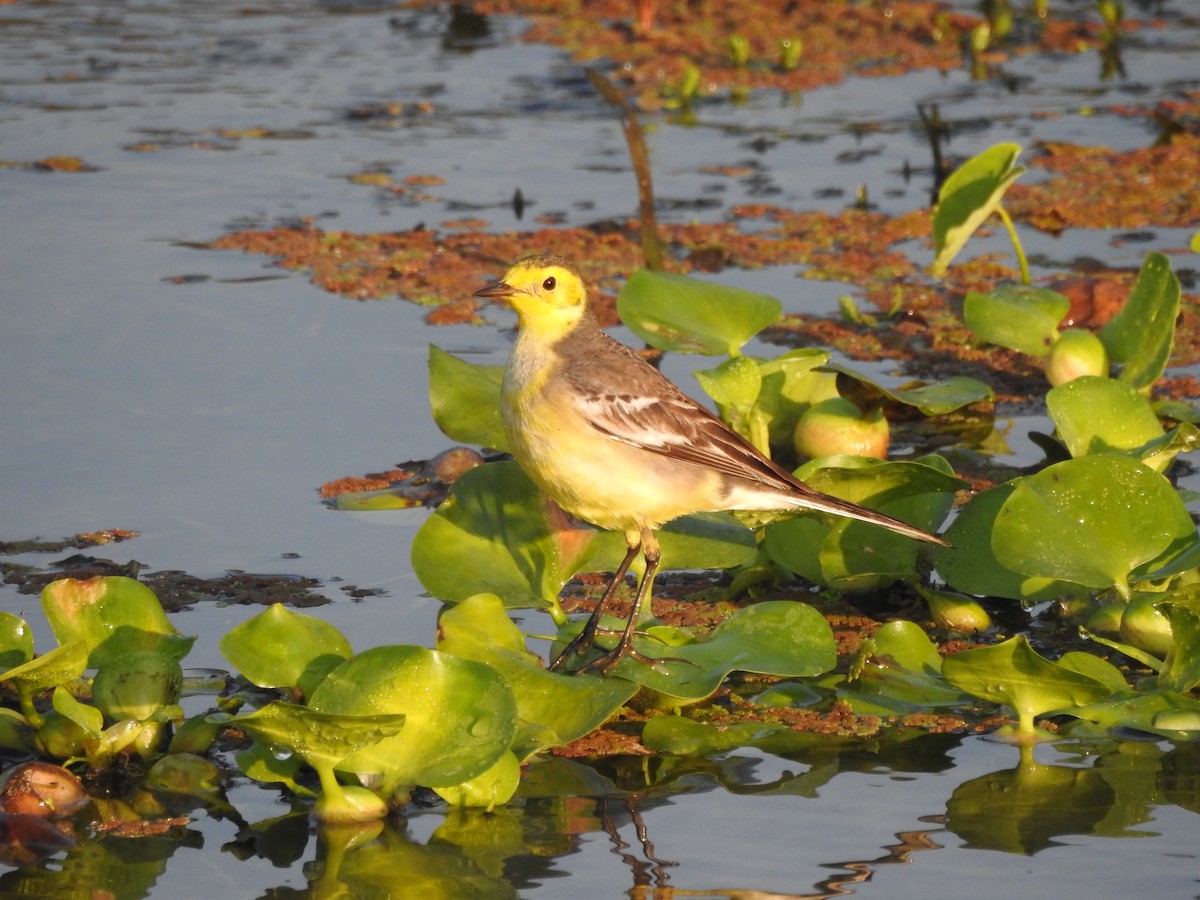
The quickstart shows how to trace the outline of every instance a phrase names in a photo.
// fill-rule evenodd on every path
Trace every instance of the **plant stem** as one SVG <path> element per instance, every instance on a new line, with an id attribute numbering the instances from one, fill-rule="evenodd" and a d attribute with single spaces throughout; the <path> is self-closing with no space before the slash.
<path id="1" fill-rule="evenodd" d="M 587 69 L 587 76 L 605 100 L 620 110 L 622 127 L 627 143 L 633 168 L 637 179 L 639 199 L 639 215 L 641 227 L 641 239 L 644 261 L 647 269 L 661 271 L 663 267 L 661 246 L 658 239 L 650 166 L 642 131 L 631 106 L 609 79 L 594 70 Z"/>
<path id="2" fill-rule="evenodd" d="M 1025 285 L 1032 284 L 1027 260 L 1013 222 L 1003 205 L 998 203 L 995 209 L 1005 226 L 1013 243 L 1015 252 L 1021 272 L 1021 282 Z"/>

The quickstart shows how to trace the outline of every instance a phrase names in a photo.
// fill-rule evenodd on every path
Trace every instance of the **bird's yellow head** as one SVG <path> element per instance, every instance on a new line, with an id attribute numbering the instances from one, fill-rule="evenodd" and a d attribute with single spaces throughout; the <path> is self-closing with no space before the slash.
<path id="1" fill-rule="evenodd" d="M 518 315 L 521 327 L 534 329 L 548 338 L 555 338 L 569 331 L 588 311 L 588 298 L 585 284 L 577 269 L 565 259 L 557 256 L 539 254 L 522 259 L 513 265 L 498 283 L 486 287 L 476 292 L 476 296 L 507 299 Z"/>

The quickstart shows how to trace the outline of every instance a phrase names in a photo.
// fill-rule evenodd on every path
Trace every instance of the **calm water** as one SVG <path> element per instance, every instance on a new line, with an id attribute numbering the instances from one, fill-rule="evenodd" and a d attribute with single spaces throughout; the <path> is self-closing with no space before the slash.
<path id="1" fill-rule="evenodd" d="M 396 231 L 476 214 L 500 231 L 519 227 L 508 201 L 519 187 L 536 213 L 560 212 L 571 225 L 633 214 L 637 202 L 619 126 L 573 64 L 554 49 L 520 43 L 521 21 L 493 17 L 486 33 L 464 42 L 450 32 L 450 12 L 293 3 L 63 2 L 0 6 L 0 160 L 12 163 L 73 154 L 98 170 L 80 175 L 1 168 L 0 486 L 5 514 L 0 541 L 123 527 L 143 536 L 96 554 L 209 577 L 234 569 L 313 576 L 334 602 L 320 611 L 362 649 L 383 642 L 431 644 L 437 603 L 423 596 L 406 559 L 423 511 L 352 516 L 324 510 L 313 491 L 325 481 L 430 456 L 447 446 L 427 413 L 425 363 L 428 342 L 487 363 L 504 359 L 510 316 L 490 309 L 496 328 L 428 329 L 418 308 L 399 302 L 360 303 L 328 295 L 255 257 L 196 249 L 228 229 L 312 218 L 324 228 Z M 1183 788 L 1194 757 L 1163 745 L 1129 745 L 1099 758 L 1045 746 L 1022 768 L 1015 748 L 981 741 L 937 745 L 914 751 L 784 761 L 747 752 L 673 772 L 593 772 L 579 799 L 530 796 L 490 821 L 422 810 L 374 844 L 348 852 L 342 868 L 389 872 L 359 895 L 613 897 L 647 884 L 690 896 L 727 896 L 735 889 L 805 897 L 844 889 L 864 897 L 1042 896 L 1061 886 L 1075 896 L 1199 896 L 1194 789 Z M 1153 139 L 1145 122 L 1080 109 L 1155 100 L 1199 85 L 1200 24 L 1190 0 L 1153 5 L 1171 27 L 1135 34 L 1124 49 L 1125 78 L 1101 82 L 1097 55 L 1015 59 L 1004 67 L 1013 84 L 971 82 L 966 73 L 918 73 L 885 82 L 854 79 L 792 102 L 765 92 L 743 105 L 704 104 L 695 128 L 662 123 L 649 136 L 664 219 L 720 221 L 733 204 L 754 201 L 833 211 L 851 203 L 861 184 L 884 211 L 909 211 L 928 200 L 927 147 L 916 123 L 915 103 L 938 101 L 944 117 L 962 122 L 948 149 L 963 157 L 1001 140 L 1067 140 L 1132 149 Z M 235 819 L 196 810 L 184 841 L 114 842 L 50 862 L 34 879 L 55 892 L 140 860 L 147 877 L 123 883 L 119 897 L 295 896 L 320 878 L 331 842 L 319 843 L 300 816 L 284 821 L 274 853 L 241 839 Z M 1026 239 L 1059 260 L 1090 254 L 1116 265 L 1136 265 L 1148 248 L 1183 246 L 1181 233 L 1159 228 L 1151 242 L 1116 246 L 1107 231 Z M 800 283 L 789 269 L 722 276 L 781 298 L 789 309 L 835 310 L 838 285 Z M 203 604 L 176 618 L 182 632 L 201 635 L 188 664 L 221 667 L 218 636 L 257 610 Z M 422 204 L 389 203 L 345 176 L 375 167 L 445 179 Z M 962 804 L 981 791 L 1027 799 L 1029 810 L 997 817 L 1017 839 L 980 840 Z M 251 824 L 289 811 L 278 793 L 239 783 L 229 798 Z M 351 109 L 391 102 L 433 105 L 390 126 L 350 118 Z M 1033 775 L 1058 765 L 1071 787 L 1052 789 L 1058 818 L 1036 802 L 1047 790 Z M 40 619 L 35 598 L 1 587 L 0 608 Z M 753 162 L 759 171 L 743 180 L 707 175 L 702 168 Z M 386 591 L 361 603 L 346 598 L 346 584 Z M 270 138 L 223 136 L 261 127 Z M 686 359 L 669 373 L 689 384 Z M 1000 238 L 971 247 L 1006 252 Z M 25 875 L 0 878 L 0 894 Z"/>

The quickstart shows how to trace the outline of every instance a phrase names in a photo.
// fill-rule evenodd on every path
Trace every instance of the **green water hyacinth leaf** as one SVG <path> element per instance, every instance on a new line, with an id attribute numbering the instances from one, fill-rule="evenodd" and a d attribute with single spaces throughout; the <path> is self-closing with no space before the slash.
<path id="1" fill-rule="evenodd" d="M 72 641 L 27 662 L 0 673 L 0 682 L 11 681 L 17 684 L 19 689 L 34 692 L 58 686 L 79 678 L 87 667 L 87 644 L 82 641 Z"/>
<path id="2" fill-rule="evenodd" d="M 1165 433 L 1154 409 L 1144 395 L 1127 383 L 1111 379 L 1085 376 L 1053 389 L 1046 396 L 1047 409 L 1059 436 L 1073 457 L 1089 455 L 1118 454 L 1140 459 L 1156 471 L 1163 472 L 1179 454 L 1194 451 L 1200 444 L 1200 429 L 1188 422 L 1183 422 Z"/>
<path id="3" fill-rule="evenodd" d="M 898 579 L 915 578 L 921 546 L 916 541 L 870 524 L 836 517 L 828 519 L 803 516 L 768 524 L 763 542 L 772 560 L 815 583 L 848 591 L 873 591 Z M 930 456 L 914 461 L 887 461 L 858 457 L 828 457 L 811 461 L 797 470 L 796 475 L 816 490 L 893 515 L 927 530 L 937 530 L 951 509 L 956 491 L 966 486 L 940 457 Z"/>
<path id="4" fill-rule="evenodd" d="M 778 320 L 782 313 L 782 305 L 775 298 L 733 287 L 714 284 L 687 276 L 641 269 L 629 277 L 619 294 L 617 304 L 618 314 L 625 325 L 650 346 L 668 351 L 737 356 L 745 343 L 760 331 Z"/>
<path id="5" fill-rule="evenodd" d="M 836 663 L 836 649 L 827 620 L 809 605 L 793 601 L 767 601 L 740 610 L 716 628 L 708 639 L 699 642 L 682 630 L 663 626 L 650 626 L 648 635 L 634 639 L 634 647 L 645 655 L 661 660 L 650 666 L 629 657 L 623 658 L 611 673 L 671 698 L 695 701 L 710 696 L 729 673 L 735 670 L 786 677 L 809 677 L 828 671 Z M 583 626 L 579 621 L 561 630 L 554 649 L 557 653 Z M 615 643 L 615 638 L 599 638 L 600 643 Z"/>
<path id="6" fill-rule="evenodd" d="M 11 613 L 0 611 L 0 670 L 16 667 L 32 659 L 34 651 L 33 633 L 24 619 Z"/>
<path id="7" fill-rule="evenodd" d="M 871 378 L 849 367 L 838 364 L 823 366 L 824 371 L 834 372 L 852 380 L 855 384 L 846 386 L 842 394 L 862 406 L 885 400 L 918 409 L 925 416 L 936 416 L 946 414 L 978 402 L 989 401 L 995 397 L 992 389 L 983 383 L 967 376 L 954 376 L 941 382 L 931 383 L 914 383 L 910 386 L 892 389 L 887 388 Z M 839 388 L 845 383 L 839 380 Z"/>
<path id="8" fill-rule="evenodd" d="M 947 178 L 940 191 L 933 221 L 935 256 L 931 271 L 936 278 L 944 275 L 950 263 L 977 229 L 998 207 L 1005 191 L 1026 169 L 1015 164 L 1022 148 L 1016 143 L 1000 143 L 986 150 L 964 163 Z"/>
<path id="9" fill-rule="evenodd" d="M 1112 361 L 1121 365 L 1119 379 L 1140 390 L 1146 390 L 1161 377 L 1171 353 L 1181 294 L 1181 286 L 1165 255 L 1155 252 L 1147 255 L 1126 304 L 1101 331 L 1099 336 Z"/>
<path id="10" fill-rule="evenodd" d="M 942 660 L 936 646 L 917 623 L 903 620 L 883 624 L 871 638 L 863 642 L 847 683 L 839 692 L 839 696 L 859 715 L 886 715 L 911 713 L 924 710 L 962 705 L 967 698 L 962 692 L 949 687 L 941 675 Z"/>
<path id="11" fill-rule="evenodd" d="M 512 748 L 521 762 L 540 750 L 569 743 L 597 728 L 626 703 L 637 690 L 637 685 L 621 679 L 565 675 L 545 669 L 540 658 L 526 649 L 525 637 L 509 617 L 500 598 L 490 594 L 478 594 L 443 612 L 439 620 L 438 649 L 454 656 L 487 664 L 502 675 L 512 688 L 520 724 Z"/>
<path id="12" fill-rule="evenodd" d="M 514 753 L 508 752 L 503 754 L 495 764 L 483 773 L 461 784 L 451 787 L 434 788 L 435 792 L 453 807 L 478 807 L 491 811 L 494 807 L 506 803 L 515 793 L 520 781 L 520 763 Z"/>
<path id="13" fill-rule="evenodd" d="M 836 375 L 820 369 L 829 363 L 829 352 L 812 348 L 801 348 L 769 360 L 746 357 L 735 357 L 713 369 L 695 371 L 695 376 L 703 389 L 717 402 L 719 411 L 725 422 L 761 449 L 772 447 L 790 447 L 796 420 L 814 403 L 837 396 Z"/>
<path id="14" fill-rule="evenodd" d="M 598 532 L 569 518 L 561 509 L 542 496 L 514 461 L 494 462 L 469 470 L 452 485 L 449 497 L 422 526 L 414 540 L 411 553 L 412 566 L 423 587 L 439 599 L 452 604 L 482 591 L 497 594 L 511 607 L 556 607 L 559 591 L 587 560 Z"/>
<path id="15" fill-rule="evenodd" d="M 376 714 L 356 715 L 327 713 L 300 705 L 277 701 L 250 714 L 235 716 L 232 723 L 275 751 L 290 752 L 315 768 L 336 766 L 356 751 L 401 733 L 406 717 L 402 714 Z"/>
<path id="16" fill-rule="evenodd" d="M 718 411 L 725 422 L 735 431 L 764 452 L 769 453 L 769 436 L 765 417 L 758 412 L 757 403 L 762 388 L 762 374 L 755 360 L 739 356 L 727 360 L 711 372 L 698 371 L 694 373 L 701 386 L 718 404 Z"/>
<path id="17" fill-rule="evenodd" d="M 658 716 L 649 720 L 643 728 L 641 742 L 646 748 L 655 752 L 679 756 L 706 756 L 756 744 L 773 737 L 786 730 L 787 726 L 772 722 L 756 722 L 722 723 L 719 727 L 678 716 Z"/>
<path id="18" fill-rule="evenodd" d="M 995 520 L 991 544 L 997 560 L 1008 569 L 1025 575 L 1050 577 L 1098 589 L 1113 587 L 1128 597 L 1130 574 L 1137 568 L 1196 544 L 1197 530 L 1178 495 L 1167 480 L 1139 461 L 1122 457 L 1097 456 L 1069 460 L 1051 466 L 1031 476 L 1018 479 Z"/>
<path id="19" fill-rule="evenodd" d="M 626 551 L 622 535 L 597 530 L 570 517 L 538 491 L 515 462 L 507 461 L 482 465 L 464 474 L 451 488 L 450 496 L 420 529 L 412 545 L 412 567 L 425 588 L 444 602 L 456 603 L 476 593 L 495 593 L 510 607 L 549 608 L 558 622 L 565 620 L 556 598 L 566 582 L 586 565 L 599 571 L 614 571 Z M 747 562 L 755 553 L 754 533 L 727 514 L 703 514 L 676 519 L 659 533 L 662 569 L 732 567 Z"/>
<path id="20" fill-rule="evenodd" d="M 153 592 L 140 582 L 122 576 L 105 576 L 82 580 L 66 578 L 50 583 L 41 594 L 42 608 L 60 645 L 83 640 L 88 652 L 88 666 L 99 668 L 130 654 L 145 652 L 161 653 L 176 660 L 183 659 L 195 638 L 181 636 L 170 622 Z"/>
<path id="21" fill-rule="evenodd" d="M 1039 357 L 1048 355 L 1059 333 L 1057 329 L 1069 311 L 1070 300 L 1054 290 L 1024 285 L 1005 285 L 987 293 L 968 292 L 964 301 L 963 314 L 965 322 L 978 340 Z"/>
<path id="22" fill-rule="evenodd" d="M 501 417 L 501 385 L 505 366 L 474 364 L 461 359 L 431 344 L 429 350 L 430 403 L 434 419 L 441 431 L 453 440 L 506 451 L 508 446 Z"/>
<path id="23" fill-rule="evenodd" d="M 1163 429 L 1148 400 L 1130 385 L 1108 378 L 1084 376 L 1054 388 L 1046 395 L 1047 410 L 1056 427 L 1058 435 L 1073 457 L 1106 454 L 1121 454 L 1136 450 L 1162 437 Z"/>
<path id="24" fill-rule="evenodd" d="M 1110 686 L 1087 675 L 1048 660 L 1036 653 L 1022 634 L 995 646 L 966 650 L 946 657 L 942 664 L 942 675 L 950 685 L 972 695 L 1007 707 L 1016 713 L 1018 722 L 1014 736 L 1017 741 L 1037 740 L 1039 732 L 1034 725 L 1034 717 L 1053 711 L 1070 712 L 1070 708 L 1098 702 L 1112 694 Z"/>
<path id="25" fill-rule="evenodd" d="M 344 636 L 333 626 L 319 619 L 292 611 L 277 602 L 257 615 L 233 628 L 221 639 L 220 649 L 227 661 L 253 684 L 266 688 L 297 687 L 308 697 L 328 672 L 352 656 L 351 646 Z"/>
<path id="26" fill-rule="evenodd" d="M 992 537 L 1000 510 L 1015 488 L 1015 484 L 1010 482 L 987 489 L 972 497 L 947 530 L 945 537 L 953 544 L 952 548 L 934 547 L 933 552 L 934 564 L 939 574 L 950 585 L 963 593 L 1031 601 L 1086 596 L 1087 590 L 1081 586 L 1046 576 L 1033 576 L 1021 574 L 1003 565 L 993 552 Z"/>
<path id="27" fill-rule="evenodd" d="M 354 753 L 336 765 L 340 771 L 379 778 L 386 795 L 413 785 L 447 788 L 468 781 L 490 768 L 511 746 L 517 730 L 518 712 L 514 694 L 502 675 L 488 665 L 425 648 L 409 646 L 383 646 L 364 651 L 332 671 L 313 693 L 309 705 L 315 711 L 344 716 L 405 715 L 405 727 L 400 733 Z"/>
<path id="28" fill-rule="evenodd" d="M 52 701 L 53 708 L 62 715 L 83 729 L 90 739 L 98 737 L 104 727 L 104 715 L 100 710 L 93 706 L 81 702 L 64 687 L 60 685 L 53 690 Z"/>
<path id="29" fill-rule="evenodd" d="M 1069 711 L 1070 715 L 1097 728 L 1103 734 L 1119 728 L 1130 728 L 1176 740 L 1195 741 L 1200 730 L 1200 701 L 1175 691 L 1161 689 L 1153 692 L 1140 692 L 1126 691 L 1102 702 L 1078 707 Z"/>
<path id="30" fill-rule="evenodd" d="M 1200 685 L 1200 611 L 1199 604 L 1189 604 L 1166 601 L 1158 607 L 1169 621 L 1171 632 L 1171 645 L 1158 676 L 1158 683 L 1161 688 L 1185 693 Z"/>
<path id="31" fill-rule="evenodd" d="M 757 545 L 754 532 L 731 513 L 701 513 L 682 517 L 669 523 L 657 532 L 661 552 L 660 571 L 688 569 L 727 569 L 746 564 L 755 558 Z M 596 539 L 593 552 L 587 561 L 588 569 L 598 571 L 614 571 L 623 559 L 627 549 L 623 536 L 615 532 L 600 532 Z M 644 560 L 639 559 L 630 567 L 631 572 L 640 573 L 644 567 Z"/>
<path id="32" fill-rule="evenodd" d="M 319 820 L 334 823 L 351 823 L 377 820 L 387 814 L 387 806 L 383 799 L 362 787 L 343 787 L 337 780 L 334 769 L 355 751 L 372 748 L 402 732 L 406 717 L 402 714 L 378 714 L 356 715 L 329 714 L 300 705 L 277 702 L 251 714 L 235 717 L 237 725 L 276 753 L 292 753 L 317 771 L 322 790 L 314 811 Z"/>

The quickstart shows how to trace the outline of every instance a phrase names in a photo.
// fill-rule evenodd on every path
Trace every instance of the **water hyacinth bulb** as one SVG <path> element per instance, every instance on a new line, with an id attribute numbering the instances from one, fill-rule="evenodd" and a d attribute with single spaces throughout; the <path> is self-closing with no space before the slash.
<path id="1" fill-rule="evenodd" d="M 1104 345 L 1094 333 L 1080 329 L 1067 329 L 1062 331 L 1052 347 L 1045 369 L 1048 381 L 1056 387 L 1080 377 L 1088 375 L 1106 377 L 1109 369 L 1107 355 Z"/>
<path id="2" fill-rule="evenodd" d="M 863 414 L 856 405 L 842 397 L 833 397 L 814 404 L 799 417 L 793 435 L 796 452 L 803 457 L 812 458 L 842 454 L 886 458 L 890 436 L 889 425 L 880 408 L 876 407 Z"/>

